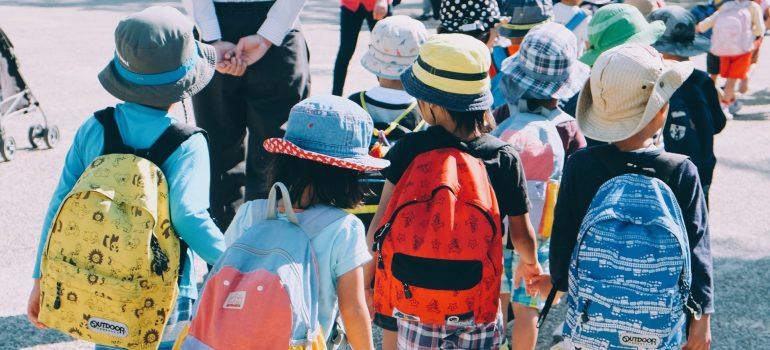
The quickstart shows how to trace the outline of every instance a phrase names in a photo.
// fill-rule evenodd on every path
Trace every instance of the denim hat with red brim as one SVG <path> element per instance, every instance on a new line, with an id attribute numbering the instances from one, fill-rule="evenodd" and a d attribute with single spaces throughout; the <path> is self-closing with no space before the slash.
<path id="1" fill-rule="evenodd" d="M 452 111 L 475 111 L 488 110 L 492 105 L 493 99 L 490 86 L 490 80 L 488 72 L 491 64 L 491 56 L 488 47 L 480 41 L 468 35 L 462 34 L 439 34 L 433 36 L 421 47 L 419 56 L 413 65 L 401 75 L 401 80 L 406 92 L 416 98 L 445 108 Z"/>
<path id="2" fill-rule="evenodd" d="M 115 31 L 115 55 L 108 65 L 99 73 L 98 78 L 103 87 L 112 95 L 123 101 L 164 108 L 193 95 L 200 91 L 207 85 L 214 75 L 217 55 L 213 47 L 196 41 L 193 36 L 194 24 L 184 15 L 176 9 L 166 6 L 154 6 L 129 16 L 120 22 Z"/>
<path id="3" fill-rule="evenodd" d="M 517 104 L 521 98 L 546 99 L 568 99 L 578 93 L 589 77 L 590 69 L 587 65 L 577 60 L 577 40 L 572 32 L 561 24 L 553 22 L 534 28 L 524 39 L 517 54 L 505 60 L 502 65 L 502 73 L 501 88 L 508 103 Z"/>
<path id="4" fill-rule="evenodd" d="M 369 156 L 369 147 L 373 130 L 373 122 L 368 113 L 355 103 L 347 99 L 336 96 L 326 95 L 317 95 L 301 101 L 292 108 L 287 122 L 285 136 L 281 138 L 271 138 L 264 141 L 263 146 L 267 152 L 289 155 L 337 167 L 361 171 L 378 170 L 385 168 L 391 163 L 387 160 L 381 159 Z"/>

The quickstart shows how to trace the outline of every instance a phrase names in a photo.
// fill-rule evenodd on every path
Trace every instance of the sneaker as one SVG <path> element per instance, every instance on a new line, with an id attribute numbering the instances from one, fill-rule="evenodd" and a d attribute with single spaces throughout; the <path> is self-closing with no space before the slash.
<path id="1" fill-rule="evenodd" d="M 433 18 L 434 17 L 430 14 L 428 13 L 424 13 L 421 15 L 414 18 L 420 21 L 427 21 Z"/>
<path id="2" fill-rule="evenodd" d="M 737 100 L 728 106 L 728 110 L 732 115 L 736 114 L 740 111 L 743 106 L 743 105 L 739 100 L 738 102 Z"/>
<path id="3" fill-rule="evenodd" d="M 722 111 L 728 121 L 733 119 L 733 115 L 730 111 L 730 109 L 728 105 L 723 103 L 721 103 Z"/>

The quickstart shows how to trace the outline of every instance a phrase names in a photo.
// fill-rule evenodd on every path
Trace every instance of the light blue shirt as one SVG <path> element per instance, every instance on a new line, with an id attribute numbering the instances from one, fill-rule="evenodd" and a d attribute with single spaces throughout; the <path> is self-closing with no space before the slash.
<path id="1" fill-rule="evenodd" d="M 222 233 L 214 223 L 208 212 L 209 205 L 210 169 L 208 148 L 205 136 L 196 134 L 183 143 L 160 167 L 168 182 L 171 221 L 177 233 L 197 255 L 210 264 L 214 264 L 224 250 L 224 241 Z M 63 200 L 71 190 L 88 165 L 97 157 L 102 155 L 104 143 L 104 130 L 99 121 L 92 116 L 80 127 L 67 154 L 59 183 L 53 195 L 44 222 L 33 274 L 34 278 L 40 278 L 40 262 L 51 224 Z M 115 118 L 123 140 L 126 145 L 136 149 L 146 149 L 153 145 L 167 127 L 177 121 L 165 111 L 130 103 L 123 103 L 116 106 Z M 198 295 L 192 258 L 192 253 L 188 250 L 180 287 L 180 296 L 196 299 Z"/>
<path id="2" fill-rule="evenodd" d="M 311 236 L 311 245 L 315 254 L 318 265 L 319 281 L 319 322 L 327 338 L 330 336 L 332 327 L 339 313 L 337 290 L 337 278 L 366 263 L 372 259 L 366 244 L 364 225 L 355 215 L 348 215 L 331 224 L 318 233 Z M 225 233 L 226 241 L 228 246 L 235 242 L 245 231 L 266 217 L 267 200 L 255 200 L 243 204 Z M 302 216 L 303 212 L 297 212 L 298 217 Z M 282 215 L 280 219 L 287 220 Z"/>

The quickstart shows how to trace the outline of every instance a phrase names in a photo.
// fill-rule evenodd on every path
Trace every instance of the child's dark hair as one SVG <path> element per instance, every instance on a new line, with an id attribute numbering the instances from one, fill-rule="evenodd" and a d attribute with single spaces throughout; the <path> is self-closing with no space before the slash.
<path id="1" fill-rule="evenodd" d="M 462 132 L 469 133 L 476 131 L 483 133 L 490 133 L 496 126 L 495 120 L 492 114 L 489 110 L 475 111 L 469 111 L 463 112 L 447 110 L 447 112 L 457 126 L 457 130 Z"/>
<path id="2" fill-rule="evenodd" d="M 368 188 L 361 180 L 364 174 L 356 170 L 342 168 L 283 154 L 275 154 L 268 169 L 268 187 L 278 181 L 284 183 L 289 190 L 290 195 L 296 206 L 302 209 L 315 204 L 325 204 L 344 209 L 354 208 L 360 204 L 368 193 Z M 309 203 L 300 203 L 304 192 L 307 187 L 311 188 Z"/>
<path id="3" fill-rule="evenodd" d="M 458 33 L 465 34 L 473 37 L 485 44 L 487 44 L 489 41 L 491 33 L 491 30 L 484 30 L 486 31 L 478 30 L 474 30 L 466 32 L 461 32 L 451 31 L 445 28 L 444 26 L 440 25 L 437 29 L 437 34 L 441 34 Z"/>

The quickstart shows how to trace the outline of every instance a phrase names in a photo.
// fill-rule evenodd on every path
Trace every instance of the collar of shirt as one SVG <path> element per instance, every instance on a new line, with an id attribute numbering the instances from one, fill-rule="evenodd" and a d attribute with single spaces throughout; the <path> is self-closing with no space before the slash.
<path id="1" fill-rule="evenodd" d="M 374 100 L 390 104 L 410 104 L 416 99 L 409 95 L 406 91 L 376 86 L 366 91 L 366 95 Z"/>

